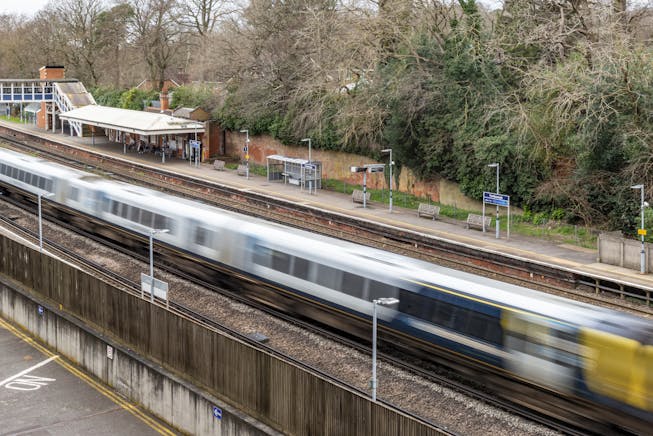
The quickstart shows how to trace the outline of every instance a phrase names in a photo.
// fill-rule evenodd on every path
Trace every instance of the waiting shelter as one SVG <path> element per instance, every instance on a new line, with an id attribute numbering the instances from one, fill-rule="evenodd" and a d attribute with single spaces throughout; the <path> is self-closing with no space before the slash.
<path id="1" fill-rule="evenodd" d="M 322 167 L 322 163 L 318 161 L 309 161 L 304 159 L 288 157 L 279 155 L 271 155 L 266 157 L 267 163 L 267 177 L 269 181 L 282 180 L 286 183 L 297 185 L 302 189 L 306 188 L 310 191 L 318 189 L 321 189 Z"/>
<path id="2" fill-rule="evenodd" d="M 154 151 L 162 154 L 162 158 L 173 156 L 192 159 L 196 151 L 191 146 L 191 141 L 198 141 L 205 130 L 203 123 L 159 113 L 154 113 L 95 105 L 89 105 L 60 114 L 60 118 L 65 121 L 81 123 L 83 125 L 97 127 L 104 129 L 107 137 L 112 141 L 122 143 L 125 153 L 129 149 L 135 149 L 140 152 Z M 92 135 L 96 129 L 91 129 Z"/>

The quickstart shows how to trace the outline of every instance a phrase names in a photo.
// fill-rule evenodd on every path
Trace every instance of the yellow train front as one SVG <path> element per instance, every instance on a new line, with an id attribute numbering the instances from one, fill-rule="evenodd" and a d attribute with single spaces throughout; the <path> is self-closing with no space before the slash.
<path id="1" fill-rule="evenodd" d="M 643 434 L 650 433 L 653 423 L 653 326 L 645 320 L 598 308 L 568 309 L 559 307 L 556 318 L 544 315 L 511 309 L 503 309 L 501 322 L 504 330 L 504 349 L 509 355 L 504 361 L 505 368 L 511 372 L 531 381 L 560 392 L 568 393 L 588 402 L 584 409 L 589 418 L 615 424 L 614 429 L 624 429 Z"/>

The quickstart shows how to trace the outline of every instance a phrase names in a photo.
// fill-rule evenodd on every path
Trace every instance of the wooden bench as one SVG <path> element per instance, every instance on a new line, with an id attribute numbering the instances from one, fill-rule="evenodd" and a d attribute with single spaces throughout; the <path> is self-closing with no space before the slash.
<path id="1" fill-rule="evenodd" d="M 466 228 L 476 227 L 482 230 L 484 227 L 487 229 L 491 227 L 491 220 L 492 220 L 491 216 L 485 216 L 485 227 L 484 224 L 483 215 L 473 214 L 469 213 L 466 222 Z"/>
<path id="2" fill-rule="evenodd" d="M 352 201 L 356 203 L 363 203 L 363 191 L 359 190 L 354 190 L 352 193 Z M 370 201 L 370 192 L 366 192 L 365 195 L 365 201 L 366 203 Z"/>
<path id="3" fill-rule="evenodd" d="M 435 205 L 424 203 L 420 203 L 418 207 L 417 213 L 418 217 L 431 217 L 434 221 L 439 215 L 440 211 L 440 207 Z"/>
<path id="4" fill-rule="evenodd" d="M 247 166 L 243 164 L 239 164 L 237 168 L 237 174 L 240 176 L 246 176 L 248 171 L 247 170 Z"/>
<path id="5" fill-rule="evenodd" d="M 215 170 L 224 171 L 225 167 L 225 161 L 219 160 L 215 160 L 213 164 Z"/>

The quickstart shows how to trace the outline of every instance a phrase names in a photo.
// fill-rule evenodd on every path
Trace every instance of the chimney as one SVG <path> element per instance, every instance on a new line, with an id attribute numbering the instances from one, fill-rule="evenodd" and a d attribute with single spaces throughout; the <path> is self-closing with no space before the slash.
<path id="1" fill-rule="evenodd" d="M 160 95 L 160 108 L 161 112 L 163 112 L 169 109 L 169 96 L 167 92 L 161 92 Z"/>
<path id="2" fill-rule="evenodd" d="M 50 80 L 65 79 L 65 70 L 64 66 L 60 66 L 48 65 L 49 66 L 44 66 L 39 69 L 40 79 L 43 80 L 49 79 Z"/>

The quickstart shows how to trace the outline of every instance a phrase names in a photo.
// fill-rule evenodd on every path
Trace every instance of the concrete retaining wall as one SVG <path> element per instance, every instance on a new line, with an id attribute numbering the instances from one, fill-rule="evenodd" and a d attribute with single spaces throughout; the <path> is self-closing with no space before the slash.
<path id="1" fill-rule="evenodd" d="M 639 271 L 641 267 L 641 250 L 642 246 L 641 242 L 611 235 L 612 234 L 600 234 L 598 238 L 598 260 L 602 263 L 619 266 Z M 645 273 L 653 271 L 653 247 L 648 243 L 644 243 L 645 261 Z"/>
<path id="2" fill-rule="evenodd" d="M 78 365 L 132 401 L 141 405 L 175 428 L 188 433 L 226 436 L 275 434 L 279 433 L 232 408 L 219 400 L 199 391 L 170 373 L 142 359 L 118 344 L 109 340 L 56 308 L 41 304 L 45 309 L 41 316 L 38 311 L 39 303 L 20 285 L 0 276 L 0 316 L 20 326 L 49 347 Z M 213 416 L 214 405 L 222 411 L 221 420 Z M 113 358 L 107 357 L 107 345 L 113 348 Z"/>

